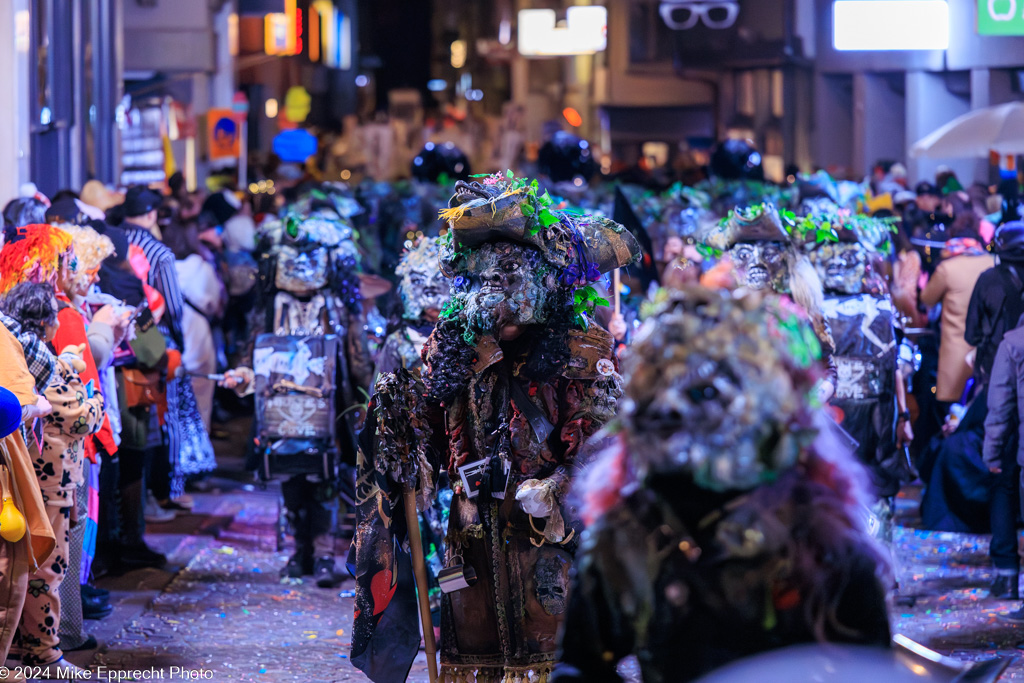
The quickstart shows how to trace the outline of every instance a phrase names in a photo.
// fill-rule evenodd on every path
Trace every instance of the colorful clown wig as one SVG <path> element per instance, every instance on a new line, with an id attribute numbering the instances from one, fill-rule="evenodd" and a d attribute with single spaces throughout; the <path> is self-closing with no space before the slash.
<path id="1" fill-rule="evenodd" d="M 72 224 L 58 224 L 56 227 L 71 235 L 75 259 L 79 262 L 74 277 L 75 285 L 84 289 L 88 286 L 92 278 L 98 271 L 103 261 L 114 253 L 115 249 L 112 241 L 107 237 L 99 233 L 91 227 Z"/>
<path id="2" fill-rule="evenodd" d="M 61 268 L 66 265 L 74 270 L 72 236 L 66 232 L 48 224 L 35 224 L 17 228 L 17 235 L 0 249 L 0 294 L 6 293 L 17 283 L 27 281 L 38 283 L 45 282 L 55 286 Z"/>

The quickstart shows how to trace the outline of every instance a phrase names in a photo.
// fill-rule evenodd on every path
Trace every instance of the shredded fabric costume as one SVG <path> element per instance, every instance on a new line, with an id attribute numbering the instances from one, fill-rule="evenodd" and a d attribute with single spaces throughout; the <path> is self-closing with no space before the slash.
<path id="1" fill-rule="evenodd" d="M 436 470 L 445 469 L 454 488 L 446 540 L 445 570 L 474 574 L 475 583 L 443 593 L 441 609 L 441 681 L 490 683 L 545 680 L 553 665 L 558 631 L 565 611 L 570 567 L 583 525 L 565 498 L 575 470 L 587 459 L 583 444 L 612 416 L 620 390 L 612 337 L 588 318 L 598 297 L 588 284 L 610 269 L 632 263 L 640 251 L 636 241 L 618 225 L 604 219 L 559 215 L 548 209 L 550 198 L 537 195 L 537 184 L 509 177 L 457 184 L 451 208 L 443 214 L 451 228 L 441 247 L 441 268 L 452 280 L 452 295 L 423 351 L 425 387 L 404 371 L 380 377 L 374 401 L 376 444 L 364 439 L 359 481 L 360 518 L 357 531 L 356 606 L 352 660 L 374 680 L 385 680 L 373 654 L 394 641 L 385 634 L 408 599 L 398 572 L 405 555 L 398 544 L 404 520 L 399 483 L 430 497 Z M 401 414 L 416 416 L 405 423 L 388 417 Z"/>
<path id="2" fill-rule="evenodd" d="M 821 371 L 819 345 L 803 312 L 785 301 L 692 288 L 667 299 L 641 329 L 624 365 L 627 382 L 619 420 L 622 426 L 580 488 L 588 529 L 578 556 L 554 683 L 619 683 L 618 662 L 628 655 L 637 655 L 644 683 L 694 680 L 723 665 L 763 651 L 800 643 L 839 642 L 888 647 L 889 633 L 885 585 L 886 560 L 863 526 L 863 472 L 809 407 L 808 395 Z"/>

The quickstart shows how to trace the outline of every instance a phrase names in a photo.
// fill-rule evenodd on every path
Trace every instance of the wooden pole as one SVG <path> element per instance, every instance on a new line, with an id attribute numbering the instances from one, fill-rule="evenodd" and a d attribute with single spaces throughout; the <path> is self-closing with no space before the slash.
<path id="1" fill-rule="evenodd" d="M 620 315 L 620 269 L 616 268 L 613 272 L 614 307 L 615 315 Z"/>
<path id="2" fill-rule="evenodd" d="M 415 489 L 408 486 L 404 488 L 403 495 L 414 573 L 416 582 L 422 628 L 430 683 L 436 683 L 438 676 L 438 668 L 436 654 L 436 645 L 429 603 L 427 574 L 416 503 Z"/>

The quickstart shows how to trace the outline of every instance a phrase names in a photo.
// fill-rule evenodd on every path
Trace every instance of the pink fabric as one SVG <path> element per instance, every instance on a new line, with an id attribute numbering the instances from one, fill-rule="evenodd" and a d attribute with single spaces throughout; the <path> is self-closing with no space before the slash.
<path id="1" fill-rule="evenodd" d="M 984 219 L 982 219 L 979 224 L 978 232 L 982 239 L 986 244 L 991 243 L 994 236 L 995 228 L 994 224 Z"/>

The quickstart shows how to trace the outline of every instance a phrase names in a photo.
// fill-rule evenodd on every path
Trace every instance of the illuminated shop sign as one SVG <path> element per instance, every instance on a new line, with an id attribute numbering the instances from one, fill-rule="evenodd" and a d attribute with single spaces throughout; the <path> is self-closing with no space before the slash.
<path id="1" fill-rule="evenodd" d="M 602 6 L 573 6 L 566 9 L 566 19 L 563 25 L 558 25 L 555 11 L 548 9 L 520 10 L 518 16 L 518 48 L 521 55 L 535 57 L 581 55 L 591 54 L 605 50 L 607 45 L 607 9 Z"/>
<path id="2" fill-rule="evenodd" d="M 978 34 L 985 35 L 1024 36 L 1024 0 L 978 0 Z"/>
<path id="3" fill-rule="evenodd" d="M 283 13 L 271 13 L 264 16 L 265 42 L 265 53 L 269 55 L 288 55 L 292 53 L 289 50 L 289 40 L 290 26 L 287 16 Z"/>
<path id="4" fill-rule="evenodd" d="M 660 3 L 659 12 L 666 25 L 673 30 L 689 30 L 700 24 L 712 29 L 728 29 L 735 25 L 738 17 L 740 8 L 738 0 L 726 0 L 717 2 L 704 0 L 667 0 Z"/>
<path id="5" fill-rule="evenodd" d="M 836 0 L 833 7 L 833 43 L 836 50 L 847 51 L 875 51 L 942 50 L 947 49 L 949 41 L 949 12 L 946 0 Z"/>

